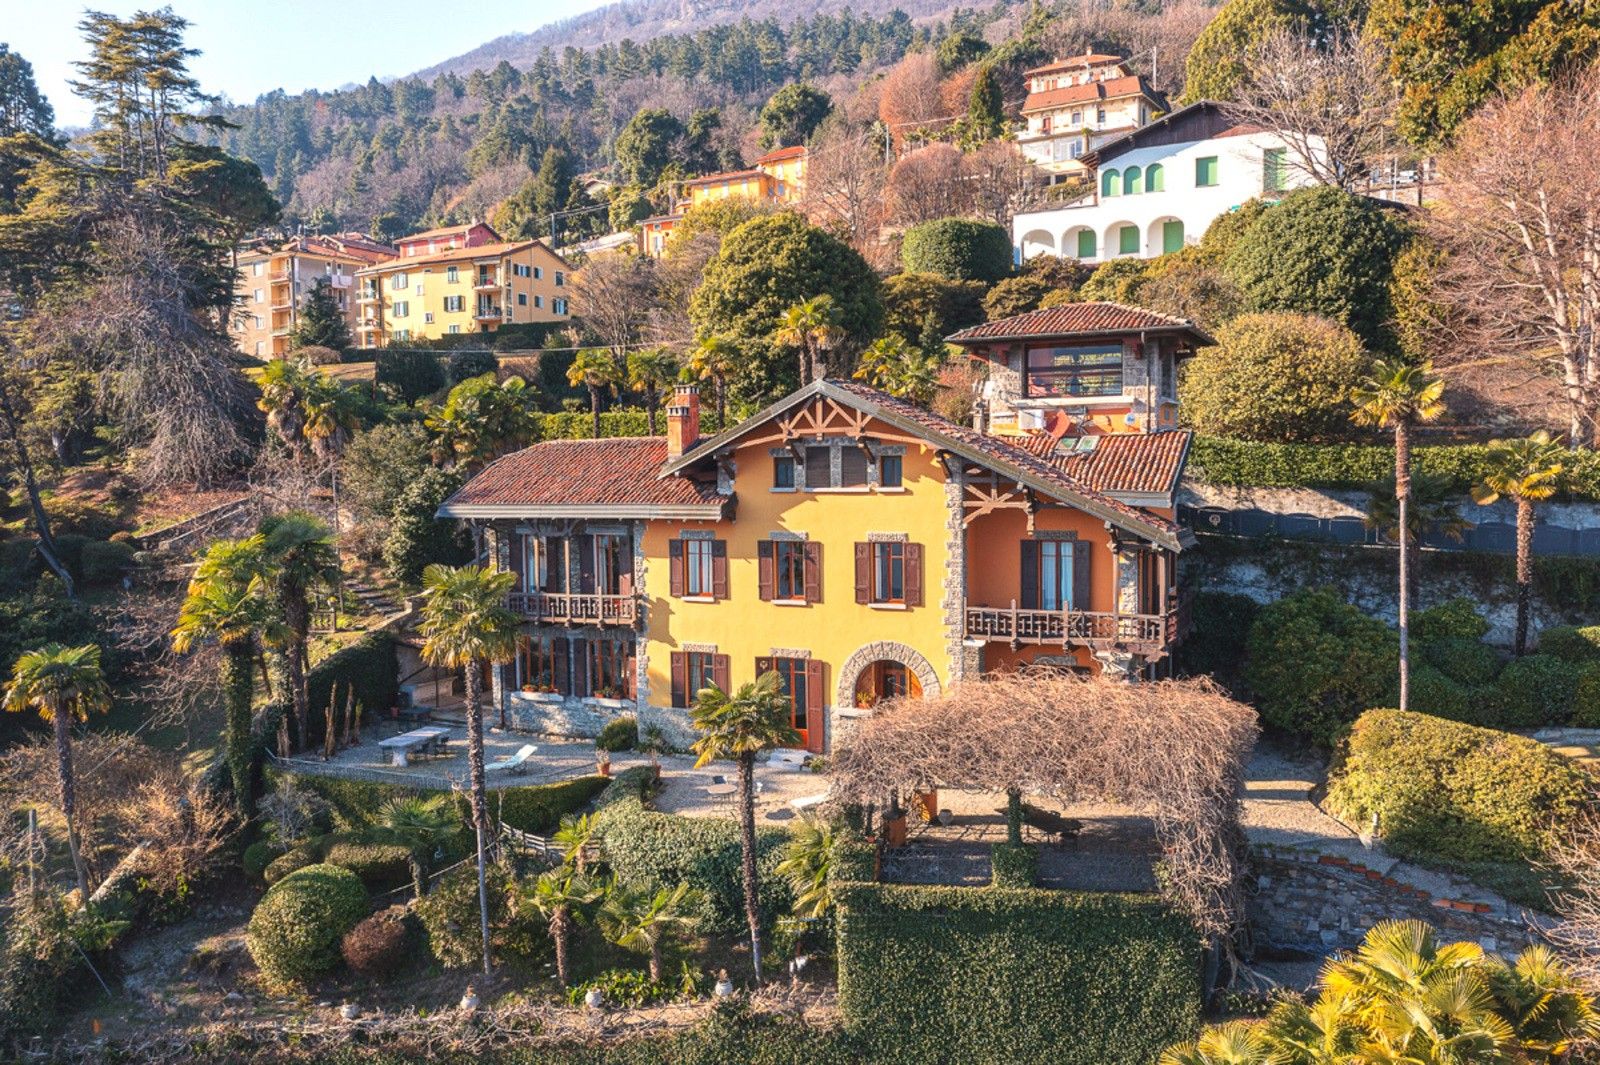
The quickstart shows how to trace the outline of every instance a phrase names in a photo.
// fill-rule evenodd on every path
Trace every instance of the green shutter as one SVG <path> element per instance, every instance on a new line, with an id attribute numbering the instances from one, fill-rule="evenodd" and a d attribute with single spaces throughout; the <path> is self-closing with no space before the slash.
<path id="1" fill-rule="evenodd" d="M 1164 192 L 1164 166 L 1160 164 L 1151 164 L 1146 170 L 1145 184 L 1147 192 Z"/>
<path id="2" fill-rule="evenodd" d="M 1182 221 L 1173 221 L 1163 222 L 1162 235 L 1163 255 L 1179 251 L 1184 247 L 1184 227 Z"/>
<path id="3" fill-rule="evenodd" d="M 1216 186 L 1218 182 L 1218 158 L 1214 156 L 1196 159 L 1196 187 L 1202 187 Z"/>
<path id="4" fill-rule="evenodd" d="M 1284 167 L 1285 161 L 1285 148 L 1275 148 L 1265 150 L 1263 160 L 1263 185 L 1264 191 L 1272 192 L 1283 190 L 1285 183 Z"/>
<path id="5" fill-rule="evenodd" d="M 1137 254 L 1140 250 L 1140 231 L 1137 225 L 1124 225 L 1119 232 L 1119 254 Z"/>
<path id="6" fill-rule="evenodd" d="M 1112 197 L 1117 195 L 1119 190 L 1119 174 L 1117 170 L 1112 169 L 1102 172 L 1101 179 L 1101 196 L 1106 197 Z"/>
<path id="7" fill-rule="evenodd" d="M 1125 170 L 1123 176 L 1123 191 L 1125 195 L 1135 195 L 1142 193 L 1142 173 L 1140 167 L 1132 166 Z"/>
<path id="8" fill-rule="evenodd" d="M 1091 229 L 1083 229 L 1077 233 L 1077 259 L 1091 259 L 1096 257 L 1097 251 L 1096 233 Z"/>

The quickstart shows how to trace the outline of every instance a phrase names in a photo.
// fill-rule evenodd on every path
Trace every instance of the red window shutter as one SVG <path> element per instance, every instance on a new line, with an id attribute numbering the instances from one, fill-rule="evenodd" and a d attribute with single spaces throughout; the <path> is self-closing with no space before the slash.
<path id="1" fill-rule="evenodd" d="M 509 539 L 509 549 L 510 569 L 516 576 L 516 580 L 512 591 L 524 592 L 529 590 L 527 583 L 525 571 L 527 535 L 514 532 Z"/>
<path id="2" fill-rule="evenodd" d="M 574 694 L 569 685 L 570 674 L 569 663 L 569 640 L 563 636 L 552 638 L 551 645 L 553 683 L 558 692 L 565 694 Z"/>
<path id="3" fill-rule="evenodd" d="M 1040 561 L 1038 542 L 1024 539 L 1021 543 L 1021 579 L 1020 600 L 1022 609 L 1039 609 L 1039 583 Z"/>
<path id="4" fill-rule="evenodd" d="M 769 540 L 758 541 L 758 572 L 759 598 L 764 601 L 774 600 L 775 573 L 774 542 Z"/>
<path id="5" fill-rule="evenodd" d="M 625 660 L 624 687 L 625 696 L 630 699 L 635 698 L 637 691 L 637 658 L 633 655 L 628 655 Z"/>
<path id="6" fill-rule="evenodd" d="M 924 603 L 923 583 L 923 545 L 909 542 L 905 547 L 905 569 L 904 573 L 905 595 L 905 602 L 908 607 L 921 607 Z"/>
<path id="7" fill-rule="evenodd" d="M 803 545 L 804 551 L 804 589 L 806 603 L 819 603 L 822 598 L 822 568 L 821 564 L 822 544 L 815 542 L 807 542 Z"/>
<path id="8" fill-rule="evenodd" d="M 805 666 L 807 699 L 806 704 L 807 735 L 805 748 L 812 753 L 822 753 L 825 748 L 825 732 L 826 728 L 825 665 L 820 660 L 808 659 Z"/>
<path id="9" fill-rule="evenodd" d="M 729 655 L 715 654 L 712 660 L 712 666 L 713 680 L 717 687 L 726 692 L 730 690 L 731 684 L 731 664 Z"/>
<path id="10" fill-rule="evenodd" d="M 727 545 L 725 540 L 717 540 L 712 542 L 712 594 L 714 599 L 723 600 L 729 598 L 728 583 Z"/>
<path id="11" fill-rule="evenodd" d="M 857 542 L 854 546 L 854 568 L 855 600 L 859 605 L 871 602 L 872 557 L 873 544 L 865 542 Z"/>
<path id="12" fill-rule="evenodd" d="M 1072 543 L 1072 562 L 1073 566 L 1072 585 L 1073 609 L 1081 611 L 1091 610 L 1092 594 L 1091 573 L 1092 544 L 1087 541 L 1079 540 Z"/>
<path id="13" fill-rule="evenodd" d="M 685 593 L 685 546 L 682 540 L 675 539 L 669 541 L 669 575 L 670 595 L 674 597 L 682 597 Z"/>
<path id="14" fill-rule="evenodd" d="M 670 657 L 671 695 L 671 707 L 680 708 L 688 707 L 687 688 L 687 655 L 682 652 L 671 652 Z"/>

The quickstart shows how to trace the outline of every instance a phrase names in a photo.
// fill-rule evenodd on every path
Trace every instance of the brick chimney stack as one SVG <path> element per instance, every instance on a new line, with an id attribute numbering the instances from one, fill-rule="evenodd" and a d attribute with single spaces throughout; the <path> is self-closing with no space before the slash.
<path id="1" fill-rule="evenodd" d="M 667 458 L 677 458 L 696 444 L 699 436 L 699 401 L 698 386 L 694 384 L 676 385 L 671 402 L 666 411 Z"/>

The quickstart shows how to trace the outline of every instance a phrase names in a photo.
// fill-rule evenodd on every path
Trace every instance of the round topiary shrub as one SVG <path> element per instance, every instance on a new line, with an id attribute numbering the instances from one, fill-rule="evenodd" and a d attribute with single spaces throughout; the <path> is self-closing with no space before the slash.
<path id="1" fill-rule="evenodd" d="M 247 846 L 241 856 L 241 867 L 246 876 L 253 881 L 262 880 L 268 866 L 284 853 L 284 845 L 274 840 L 260 840 Z"/>
<path id="2" fill-rule="evenodd" d="M 303 844 L 290 849 L 269 862 L 263 870 L 263 878 L 267 884 L 274 885 L 291 874 L 301 869 L 318 863 L 322 860 L 319 847 L 308 844 Z"/>
<path id="3" fill-rule="evenodd" d="M 596 748 L 602 751 L 613 752 L 634 750 L 638 742 L 638 730 L 636 718 L 631 715 L 623 715 L 609 721 L 601 730 L 595 741 Z"/>
<path id="4" fill-rule="evenodd" d="M 1460 684 L 1473 687 L 1491 684 L 1499 674 L 1503 664 L 1500 654 L 1493 648 L 1474 638 L 1446 637 L 1423 644 L 1423 656 L 1426 662 L 1445 676 Z"/>
<path id="5" fill-rule="evenodd" d="M 1571 663 L 1549 654 L 1533 654 L 1512 661 L 1502 670 L 1495 684 L 1495 700 L 1498 727 L 1514 729 L 1566 724 L 1570 716 L 1580 671 Z"/>
<path id="6" fill-rule="evenodd" d="M 295 350 L 292 356 L 306 361 L 310 366 L 318 366 L 335 365 L 341 363 L 341 354 L 338 350 L 322 345 L 309 345 Z"/>
<path id="7" fill-rule="evenodd" d="M 1540 631 L 1538 638 L 1537 649 L 1539 653 L 1552 655 L 1573 663 L 1584 663 L 1600 661 L 1600 626 L 1577 627 L 1573 626 L 1556 626 Z"/>
<path id="8" fill-rule="evenodd" d="M 464 865 L 442 877 L 430 892 L 415 904 L 415 911 L 426 932 L 431 953 L 445 968 L 469 968 L 481 963 L 482 947 L 476 867 Z M 487 891 L 491 940 L 500 945 L 504 940 L 510 917 L 509 895 L 511 878 L 503 866 L 491 863 L 487 869 Z"/>
<path id="9" fill-rule="evenodd" d="M 472 378 L 495 372 L 498 367 L 498 359 L 491 351 L 479 349 L 465 349 L 452 352 L 448 358 L 448 375 L 450 383 L 454 385 Z"/>
<path id="10" fill-rule="evenodd" d="M 378 892 L 391 890 L 411 882 L 409 851 L 403 845 L 351 836 L 336 840 L 327 850 L 323 861 L 347 869 L 356 874 L 369 891 Z"/>
<path id="11" fill-rule="evenodd" d="M 368 895 L 357 876 L 348 870 L 319 863 L 294 871 L 269 889 L 252 915 L 247 930 L 247 948 L 266 980 L 277 987 L 304 984 L 331 970 L 339 962 L 342 937 L 367 915 Z"/>
<path id="12" fill-rule="evenodd" d="M 992 284 L 1012 273 L 1013 257 L 1010 235 L 1004 228 L 989 222 L 965 218 L 950 217 L 913 225 L 906 233 L 901 248 L 902 263 L 907 273 L 928 273 L 954 280 L 977 281 Z"/>
<path id="13" fill-rule="evenodd" d="M 1480 725 L 1481 706 L 1467 687 L 1429 664 L 1412 664 L 1410 705 L 1415 710 L 1445 719 Z"/>
<path id="14" fill-rule="evenodd" d="M 391 976 L 405 965 L 410 955 L 414 937 L 413 920 L 403 906 L 395 906 L 364 918 L 345 934 L 341 942 L 341 953 L 346 963 L 354 972 L 369 978 Z"/>
<path id="15" fill-rule="evenodd" d="M 1488 631 L 1488 623 L 1469 599 L 1458 597 L 1416 613 L 1410 623 L 1412 639 L 1417 645 L 1424 645 L 1447 639 L 1481 641 Z"/>

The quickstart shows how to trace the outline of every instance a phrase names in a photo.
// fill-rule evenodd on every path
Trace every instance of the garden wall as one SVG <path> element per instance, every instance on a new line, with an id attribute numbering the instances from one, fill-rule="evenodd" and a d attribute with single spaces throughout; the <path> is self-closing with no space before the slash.
<path id="1" fill-rule="evenodd" d="M 1201 957 L 1195 929 L 1156 900 L 1142 896 L 1019 889 L 932 887 L 851 883 L 838 887 L 838 979 L 840 1011 L 846 1030 L 904 1061 L 1072 1065 L 1149 1065 L 1171 1043 L 1194 1037 L 1201 1011 Z"/>

